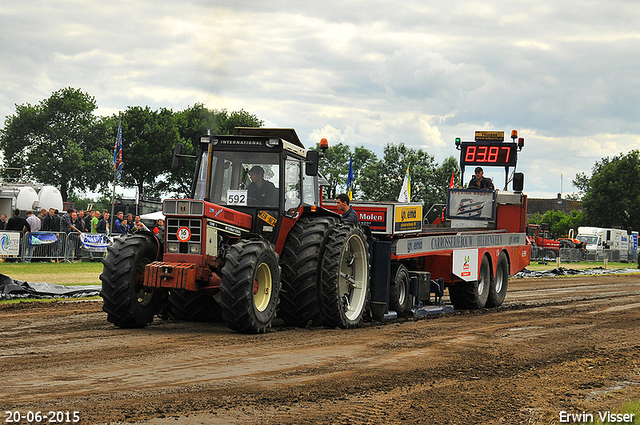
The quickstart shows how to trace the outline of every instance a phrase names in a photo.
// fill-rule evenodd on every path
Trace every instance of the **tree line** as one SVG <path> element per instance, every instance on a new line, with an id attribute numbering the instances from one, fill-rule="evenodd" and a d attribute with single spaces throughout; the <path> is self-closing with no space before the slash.
<path id="1" fill-rule="evenodd" d="M 539 224 L 544 223 L 549 223 L 551 234 L 557 237 L 568 235 L 570 228 L 576 231 L 579 226 L 640 230 L 640 151 L 633 150 L 626 154 L 603 158 L 594 164 L 590 175 L 584 172 L 578 173 L 572 183 L 578 189 L 578 193 L 568 196 L 569 200 L 580 200 L 582 204 L 582 211 L 573 211 L 569 214 L 559 211 L 548 211 L 543 215 L 536 215 L 530 222 Z"/>
<path id="2" fill-rule="evenodd" d="M 15 114 L 8 116 L 0 133 L 0 149 L 3 153 L 0 175 L 7 181 L 16 176 L 59 187 L 64 201 L 78 199 L 87 192 L 101 193 L 108 200 L 114 176 L 112 158 L 119 117 L 122 125 L 124 170 L 119 185 L 126 188 L 137 188 L 140 197 L 158 197 L 168 193 L 188 197 L 196 161 L 186 158 L 180 169 L 171 169 L 173 150 L 177 143 L 184 144 L 184 154 L 195 154 L 200 136 L 209 130 L 214 134 L 233 134 L 235 127 L 261 127 L 264 121 L 246 111 L 211 110 L 198 103 L 180 112 L 164 108 L 153 110 L 149 107 L 130 106 L 119 115 L 98 116 L 96 98 L 80 90 L 69 87 L 58 90 L 37 104 L 16 105 Z M 425 151 L 391 143 L 385 145 L 382 158 L 363 146 L 353 148 L 342 143 L 332 144 L 320 161 L 320 170 L 328 182 L 327 196 L 332 199 L 346 189 L 349 161 L 353 158 L 354 181 L 353 186 L 354 199 L 382 201 L 395 201 L 399 194 L 407 166 L 411 169 L 412 201 L 423 203 L 426 209 L 435 204 L 444 203 L 452 172 L 456 175 L 456 185 L 460 187 L 458 162 L 452 155 L 439 164 Z M 604 158 L 594 164 L 591 175 L 579 172 L 573 182 L 580 192 L 572 198 L 583 202 L 583 214 L 576 212 L 569 215 L 555 211 L 532 220 L 549 223 L 558 235 L 565 235 L 569 229 L 584 225 L 640 230 L 640 151 L 634 150 L 627 154 Z"/>
<path id="3" fill-rule="evenodd" d="M 411 182 L 411 201 L 422 203 L 427 210 L 434 204 L 442 204 L 446 202 L 446 196 L 452 173 L 459 179 L 460 172 L 457 160 L 452 156 L 447 158 L 439 165 L 433 157 L 423 150 L 410 148 L 402 143 L 396 144 L 389 143 L 385 145 L 381 159 L 372 151 L 362 146 L 353 148 L 340 142 L 330 146 L 320 160 L 319 170 L 329 184 L 325 193 L 329 199 L 335 199 L 338 194 L 346 192 L 351 158 L 353 159 L 353 175 L 352 188 L 354 200 L 389 201 L 396 201 L 401 190 L 407 167 L 409 167 Z M 439 210 L 433 212 L 434 219 Z M 320 150 L 319 144 L 313 149 Z"/>
<path id="4" fill-rule="evenodd" d="M 130 106 L 120 114 L 105 117 L 96 115 L 97 104 L 95 98 L 80 90 L 69 87 L 56 91 L 48 98 L 35 105 L 28 104 L 16 105 L 16 112 L 5 119 L 4 127 L 0 132 L 0 148 L 4 155 L 0 172 L 5 181 L 18 177 L 59 187 L 64 202 L 75 199 L 87 192 L 98 192 L 108 199 L 114 177 L 113 154 L 119 118 L 122 126 L 124 168 L 119 185 L 126 188 L 137 188 L 140 197 L 157 197 L 165 193 L 174 193 L 180 196 L 188 196 L 195 168 L 195 161 L 187 158 L 181 168 L 176 170 L 171 168 L 174 147 L 178 143 L 184 144 L 184 154 L 194 154 L 201 135 L 210 130 L 215 134 L 232 134 L 236 126 L 260 127 L 264 122 L 246 111 L 209 110 L 200 103 L 178 112 L 165 108 L 153 111 L 150 107 Z"/>
<path id="5" fill-rule="evenodd" d="M 0 171 L 3 178 L 10 179 L 18 170 L 23 178 L 59 187 L 64 201 L 92 201 L 82 197 L 85 192 L 102 193 L 105 200 L 109 199 L 114 175 L 112 160 L 119 119 L 122 127 L 124 168 L 119 185 L 126 188 L 137 188 L 140 197 L 158 197 L 169 193 L 188 197 L 195 167 L 195 160 L 186 158 L 179 169 L 171 169 L 174 146 L 178 143 L 184 144 L 183 153 L 188 155 L 196 152 L 200 136 L 209 131 L 213 134 L 234 134 L 235 127 L 261 127 L 264 121 L 245 111 L 209 110 L 200 103 L 178 112 L 165 108 L 153 111 L 150 107 L 130 106 L 119 115 L 99 116 L 95 113 L 98 107 L 94 97 L 77 89 L 69 87 L 58 90 L 38 104 L 16 105 L 16 112 L 5 119 L 4 127 L 0 132 L 0 149 L 5 154 Z M 354 181 L 354 194 L 361 199 L 388 201 L 397 199 L 407 165 L 411 166 L 412 200 L 426 204 L 443 203 L 446 199 L 446 190 L 452 171 L 460 169 L 454 157 L 447 158 L 440 166 L 425 151 L 408 148 L 404 145 L 386 144 L 383 159 L 378 159 L 372 151 L 364 147 L 352 147 L 339 143 L 330 147 L 321 160 L 320 170 L 329 182 L 328 196 L 334 200 L 337 194 L 345 191 L 350 158 L 353 157 Z"/>

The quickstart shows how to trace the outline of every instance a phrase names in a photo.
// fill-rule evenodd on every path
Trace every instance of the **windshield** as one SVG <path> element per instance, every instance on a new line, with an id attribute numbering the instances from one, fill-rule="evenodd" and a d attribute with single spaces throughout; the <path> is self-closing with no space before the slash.
<path id="1" fill-rule="evenodd" d="M 279 203 L 279 155 L 275 153 L 259 153 L 215 151 L 211 162 L 210 201 L 218 205 L 251 206 L 257 207 L 266 206 L 278 207 Z M 204 191 L 203 187 L 206 180 L 206 162 L 203 157 L 202 164 L 198 174 L 198 178 L 196 195 L 204 199 Z"/>
<path id="2" fill-rule="evenodd" d="M 598 243 L 599 238 L 598 236 L 594 236 L 578 235 L 576 238 L 582 242 L 586 243 L 588 245 L 597 245 Z"/>

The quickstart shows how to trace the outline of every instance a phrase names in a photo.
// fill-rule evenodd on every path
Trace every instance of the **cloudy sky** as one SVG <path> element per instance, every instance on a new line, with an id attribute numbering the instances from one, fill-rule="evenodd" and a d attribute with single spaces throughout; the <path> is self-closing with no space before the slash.
<path id="1" fill-rule="evenodd" d="M 636 0 L 437 1 L 433 0 L 399 1 L 202 0 L 24 1 L 4 0 L 0 5 L 0 119 L 15 113 L 15 104 L 36 104 L 64 86 L 78 88 L 95 97 L 100 114 L 109 115 L 136 105 L 181 110 L 200 102 L 212 109 L 245 110 L 264 120 L 266 126 L 294 127 L 307 147 L 326 137 L 330 142 L 369 147 L 381 158 L 384 145 L 391 142 L 425 150 L 440 162 L 450 155 L 459 156 L 454 146 L 454 138 L 472 139 L 475 130 L 518 130 L 526 145 L 519 156 L 518 171 L 525 172 L 525 190 L 531 197 L 555 197 L 558 192 L 574 193 L 571 181 L 579 171 L 589 173 L 596 160 L 640 148 L 640 9 Z M 494 177 L 498 186 L 504 185 L 504 169 L 486 169 L 485 175 Z"/>

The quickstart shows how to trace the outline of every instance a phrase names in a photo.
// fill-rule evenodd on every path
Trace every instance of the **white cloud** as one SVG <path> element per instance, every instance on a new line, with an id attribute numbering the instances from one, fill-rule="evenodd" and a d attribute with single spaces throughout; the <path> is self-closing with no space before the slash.
<path id="1" fill-rule="evenodd" d="M 637 149 L 640 144 L 640 31 L 637 27 L 640 13 L 636 2 L 622 0 L 581 2 L 528 1 L 466 2 L 383 1 L 317 2 L 245 0 L 209 2 L 201 0 L 173 1 L 59 1 L 0 5 L 0 56 L 0 116 L 14 114 L 14 104 L 37 103 L 62 87 L 80 88 L 95 97 L 101 114 L 112 114 L 131 105 L 183 109 L 200 101 L 210 108 L 244 109 L 270 124 L 296 128 L 304 144 L 314 144 L 322 137 L 356 146 L 364 145 L 381 155 L 384 144 L 392 142 L 426 150 L 439 161 L 458 153 L 453 146 L 454 137 L 470 138 L 476 129 L 520 130 L 526 141 L 518 167 L 527 173 L 525 188 L 538 194 L 559 192 L 559 174 L 573 178 L 576 172 L 589 172 L 596 160 Z"/>

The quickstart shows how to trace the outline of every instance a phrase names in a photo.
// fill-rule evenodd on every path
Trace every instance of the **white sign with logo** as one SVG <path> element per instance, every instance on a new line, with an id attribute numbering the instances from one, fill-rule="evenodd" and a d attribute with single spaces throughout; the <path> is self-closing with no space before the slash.
<path id="1" fill-rule="evenodd" d="M 17 232 L 0 232 L 0 256 L 15 256 L 19 255 L 20 243 L 20 239 L 21 233 Z"/>
<path id="2" fill-rule="evenodd" d="M 453 274 L 466 281 L 476 281 L 478 278 L 478 249 L 471 249 L 469 250 L 453 250 Z"/>

